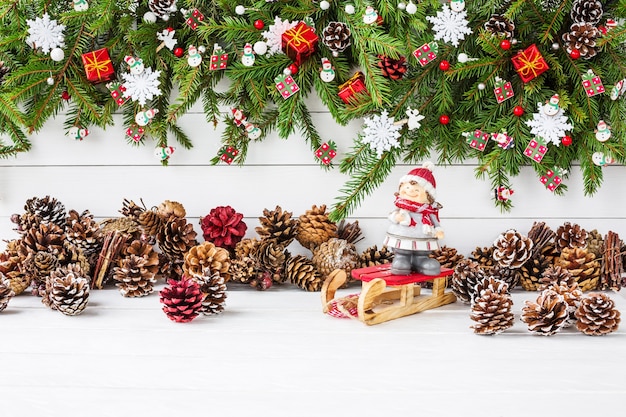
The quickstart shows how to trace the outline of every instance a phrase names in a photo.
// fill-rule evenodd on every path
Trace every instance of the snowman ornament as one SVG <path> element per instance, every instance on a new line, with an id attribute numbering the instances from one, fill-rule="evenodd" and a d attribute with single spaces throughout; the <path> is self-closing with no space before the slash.
<path id="1" fill-rule="evenodd" d="M 543 109 L 544 113 L 549 116 L 554 116 L 558 113 L 560 109 L 559 104 L 559 94 L 555 94 L 544 104 Z"/>
<path id="2" fill-rule="evenodd" d="M 80 140 L 82 141 L 85 137 L 89 135 L 89 133 L 88 129 L 76 126 L 72 126 L 68 131 L 68 136 L 76 140 Z"/>
<path id="3" fill-rule="evenodd" d="M 131 56 L 125 56 L 124 61 L 128 64 L 130 73 L 134 75 L 138 75 L 142 73 L 145 69 L 145 66 L 142 59 Z"/>
<path id="4" fill-rule="evenodd" d="M 459 12 L 463 11 L 465 8 L 465 0 L 451 0 L 450 3 L 450 9 L 453 11 L 458 13 Z"/>
<path id="5" fill-rule="evenodd" d="M 241 61 L 244 66 L 250 67 L 254 65 L 255 59 L 255 54 L 252 46 L 249 42 L 244 45 Z"/>
<path id="6" fill-rule="evenodd" d="M 89 6 L 88 2 L 85 0 L 73 0 L 73 6 L 74 10 L 79 12 L 88 10 Z"/>
<path id="7" fill-rule="evenodd" d="M 168 160 L 170 156 L 174 153 L 175 149 L 175 147 L 171 146 L 163 146 L 155 148 L 154 155 L 162 161 L 167 160 Z"/>
<path id="8" fill-rule="evenodd" d="M 261 130 L 256 126 L 250 122 L 244 121 L 243 124 L 246 134 L 250 140 L 255 140 L 259 138 L 261 134 Z"/>
<path id="9" fill-rule="evenodd" d="M 596 139 L 601 142 L 605 142 L 609 140 L 611 136 L 611 127 L 608 125 L 602 120 L 600 120 L 597 125 L 595 132 Z"/>
<path id="10" fill-rule="evenodd" d="M 135 117 L 135 122 L 140 126 L 145 126 L 149 124 L 150 122 L 156 115 L 159 112 L 158 109 L 149 109 L 147 110 L 138 112 Z"/>
<path id="11" fill-rule="evenodd" d="M 371 6 L 367 6 L 363 18 L 363 22 L 366 24 L 374 24 L 378 19 L 378 12 Z"/>
<path id="12" fill-rule="evenodd" d="M 323 57 L 321 60 L 322 64 L 322 67 L 320 72 L 320 76 L 321 80 L 328 83 L 328 82 L 332 82 L 335 78 L 336 73 L 335 72 L 334 68 L 328 58 Z"/>
<path id="13" fill-rule="evenodd" d="M 188 57 L 187 61 L 190 66 L 193 67 L 199 67 L 202 62 L 202 57 L 195 46 L 191 45 L 190 45 L 188 49 Z"/>

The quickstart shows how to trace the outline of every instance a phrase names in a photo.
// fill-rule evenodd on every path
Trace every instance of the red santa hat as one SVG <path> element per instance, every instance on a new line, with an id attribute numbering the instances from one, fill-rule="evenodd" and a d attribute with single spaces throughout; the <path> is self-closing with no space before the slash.
<path id="1" fill-rule="evenodd" d="M 427 193 L 434 199 L 436 198 L 436 182 L 432 172 L 433 167 L 434 169 L 434 165 L 431 161 L 427 161 L 423 163 L 422 167 L 413 169 L 407 174 L 400 178 L 399 184 L 406 182 L 414 181 L 424 188 Z"/>

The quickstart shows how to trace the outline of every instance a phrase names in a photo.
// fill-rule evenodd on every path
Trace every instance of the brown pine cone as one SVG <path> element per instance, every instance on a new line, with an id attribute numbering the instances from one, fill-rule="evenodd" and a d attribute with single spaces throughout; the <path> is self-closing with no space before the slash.
<path id="1" fill-rule="evenodd" d="M 594 229 L 587 233 L 586 246 L 587 250 L 595 255 L 597 259 L 603 258 L 604 250 L 604 240 L 603 236 L 599 233 L 597 229 Z"/>
<path id="2" fill-rule="evenodd" d="M 217 273 L 223 276 L 226 282 L 229 278 L 228 272 L 230 265 L 230 257 L 229 252 L 225 249 L 217 246 L 211 242 L 204 242 L 190 248 L 184 256 L 183 272 L 190 277 L 207 274 L 211 275 Z"/>
<path id="3" fill-rule="evenodd" d="M 143 267 L 150 272 L 156 275 L 159 269 L 159 260 L 158 253 L 155 251 L 153 246 L 146 242 L 139 240 L 134 240 L 128 245 L 127 245 L 122 249 L 121 254 L 122 257 L 126 257 L 133 255 L 144 258 L 146 261 Z"/>
<path id="4" fill-rule="evenodd" d="M 0 312 L 6 309 L 7 305 L 10 300 L 15 294 L 11 288 L 9 280 L 3 275 L 5 274 L 0 273 Z"/>
<path id="5" fill-rule="evenodd" d="M 570 271 L 571 274 L 578 284 L 582 291 L 589 291 L 597 288 L 600 278 L 600 263 L 596 260 L 594 255 L 585 249 L 579 248 L 564 248 L 559 258 L 556 259 L 555 266 L 559 266 Z"/>
<path id="6" fill-rule="evenodd" d="M 226 292 L 227 288 L 223 276 L 218 273 L 210 274 L 207 269 L 203 275 L 195 275 L 190 278 L 198 284 L 203 297 L 200 312 L 205 315 L 215 315 L 219 314 L 224 310 L 227 294 Z"/>
<path id="7" fill-rule="evenodd" d="M 603 7 L 601 1 L 597 0 L 573 0 L 570 16 L 573 22 L 585 22 L 596 26 L 601 20 L 603 13 Z"/>
<path id="8" fill-rule="evenodd" d="M 320 291 L 323 285 L 323 277 L 317 270 L 312 261 L 303 255 L 299 255 L 290 258 L 286 263 L 285 274 L 288 281 L 300 288 L 309 291 Z"/>
<path id="9" fill-rule="evenodd" d="M 490 247 L 476 247 L 474 251 L 472 251 L 470 259 L 474 260 L 476 262 L 480 265 L 489 267 L 497 264 L 493 258 L 494 246 Z"/>
<path id="10" fill-rule="evenodd" d="M 244 238 L 236 245 L 235 250 L 235 258 L 239 259 L 250 256 L 256 251 L 260 241 L 254 238 Z"/>
<path id="11" fill-rule="evenodd" d="M 155 273 L 146 267 L 148 260 L 143 257 L 132 254 L 117 262 L 119 266 L 114 268 L 114 277 L 117 286 L 121 294 L 125 297 L 142 297 L 152 293 L 154 290 L 153 284 L 156 283 Z"/>
<path id="12" fill-rule="evenodd" d="M 23 261 L 17 251 L 19 244 L 17 240 L 14 240 L 7 243 L 5 251 L 0 253 L 0 274 L 4 275 L 8 282 L 7 284 L 13 291 L 17 295 L 21 294 L 30 284 L 30 275 L 23 273 Z"/>
<path id="13" fill-rule="evenodd" d="M 513 326 L 514 319 L 514 315 L 511 311 L 513 303 L 511 297 L 507 291 L 508 286 L 501 281 L 493 279 L 484 279 L 477 287 L 476 297 L 472 304 L 470 318 L 477 323 L 469 327 L 477 334 L 498 334 Z"/>
<path id="14" fill-rule="evenodd" d="M 596 27 L 590 23 L 582 22 L 576 22 L 571 25 L 570 32 L 564 33 L 562 36 L 567 52 L 570 53 L 574 50 L 578 50 L 580 53 L 580 57 L 587 59 L 594 57 L 598 53 L 596 40 L 600 36 L 601 32 Z"/>
<path id="15" fill-rule="evenodd" d="M 229 275 L 234 282 L 250 283 L 251 280 L 255 278 L 258 268 L 255 260 L 249 256 L 246 256 L 232 260 L 231 261 L 229 271 Z"/>
<path id="16" fill-rule="evenodd" d="M 285 249 L 273 239 L 264 239 L 259 242 L 255 252 L 251 255 L 253 259 L 255 259 L 258 269 L 262 272 L 269 273 L 273 282 L 277 283 L 281 283 L 285 282 L 286 278 L 284 274 L 285 263 L 287 255 Z"/>
<path id="17" fill-rule="evenodd" d="M 472 302 L 474 302 L 476 298 L 480 297 L 484 291 L 488 290 L 488 289 L 498 293 L 505 294 L 509 294 L 509 287 L 507 283 L 503 281 L 492 276 L 488 276 L 477 282 L 477 283 L 474 289 Z"/>
<path id="18" fill-rule="evenodd" d="M 27 276 L 33 288 L 33 292 L 36 296 L 42 294 L 41 290 L 45 289 L 46 280 L 50 273 L 59 267 L 59 260 L 57 256 L 47 251 L 39 251 L 34 253 L 29 254 L 22 264 L 22 270 Z"/>
<path id="19" fill-rule="evenodd" d="M 31 253 L 35 253 L 41 251 L 47 251 L 53 253 L 61 252 L 63 248 L 63 243 L 65 239 L 63 229 L 54 223 L 40 223 L 24 233 L 20 242 L 19 253 L 24 258 Z"/>
<path id="20" fill-rule="evenodd" d="M 146 211 L 145 207 L 142 200 L 142 206 L 137 205 L 133 200 L 124 199 L 122 205 L 122 209 L 118 211 L 125 217 L 128 217 L 134 220 L 137 220 L 139 216 L 142 212 Z"/>
<path id="21" fill-rule="evenodd" d="M 137 222 L 143 234 L 148 236 L 155 237 L 159 232 L 164 223 L 163 219 L 159 216 L 158 212 L 154 210 L 148 210 L 140 213 L 137 217 Z"/>
<path id="22" fill-rule="evenodd" d="M 380 68 L 383 76 L 390 79 L 394 80 L 398 80 L 402 79 L 408 68 L 405 56 L 400 56 L 397 60 L 383 55 L 379 55 L 378 67 Z"/>
<path id="23" fill-rule="evenodd" d="M 443 268 L 447 268 L 454 269 L 455 267 L 464 257 L 463 255 L 458 253 L 457 249 L 449 247 L 444 245 L 437 249 L 432 251 L 429 255 L 430 258 L 436 259 Z"/>
<path id="24" fill-rule="evenodd" d="M 67 241 L 83 251 L 86 256 L 90 256 L 99 251 L 103 239 L 99 224 L 93 220 L 93 215 L 87 210 L 80 214 L 75 210 L 69 210 L 66 222 L 65 232 Z"/>
<path id="25" fill-rule="evenodd" d="M 509 229 L 498 237 L 494 243 L 493 259 L 502 266 L 514 269 L 519 268 L 529 259 L 533 246 L 533 242 L 529 239 L 513 229 Z"/>
<path id="26" fill-rule="evenodd" d="M 521 320 L 528 325 L 528 330 L 538 334 L 547 336 L 554 335 L 566 326 L 569 315 L 568 310 L 568 306 L 563 296 L 552 290 L 543 290 L 540 294 L 535 302 L 531 301 L 526 301 L 522 311 Z"/>
<path id="27" fill-rule="evenodd" d="M 52 223 L 58 226 L 62 229 L 65 225 L 66 211 L 65 206 L 58 200 L 49 196 L 42 198 L 34 197 L 27 200 L 24 207 L 25 212 L 24 214 L 31 219 L 37 218 L 39 223 Z"/>
<path id="28" fill-rule="evenodd" d="M 67 266 L 58 268 L 50 274 L 46 282 L 46 293 L 42 301 L 51 308 L 59 311 L 65 315 L 71 316 L 81 314 L 87 306 L 89 295 L 89 279 L 85 277 L 81 268 L 77 265 L 72 264 Z"/>
<path id="29" fill-rule="evenodd" d="M 299 224 L 298 233 L 296 239 L 302 246 L 312 251 L 316 247 L 332 238 L 337 238 L 337 225 L 329 220 L 326 205 L 317 206 L 313 204 L 312 208 L 299 217 Z"/>
<path id="30" fill-rule="evenodd" d="M 340 22 L 330 22 L 323 30 L 321 38 L 323 42 L 335 56 L 342 52 L 349 47 L 351 43 L 350 39 L 351 33 L 350 29 L 347 24 Z"/>
<path id="31" fill-rule="evenodd" d="M 577 329 L 587 335 L 598 336 L 605 335 L 617 330 L 621 320 L 619 311 L 614 306 L 613 300 L 607 295 L 603 293 L 590 293 L 588 296 L 582 299 L 580 305 L 576 311 L 577 325 Z"/>
<path id="32" fill-rule="evenodd" d="M 587 232 L 577 224 L 572 224 L 566 221 L 563 225 L 557 228 L 555 242 L 557 251 L 561 252 L 565 248 L 584 248 L 586 244 Z"/>
<path id="33" fill-rule="evenodd" d="M 332 238 L 317 247 L 313 253 L 312 261 L 319 273 L 324 277 L 328 276 L 331 272 L 337 269 L 343 269 L 349 277 L 351 271 L 356 268 L 359 258 L 358 254 L 354 245 L 342 239 Z"/>
<path id="34" fill-rule="evenodd" d="M 157 235 L 157 240 L 160 250 L 169 258 L 174 261 L 182 261 L 185 255 L 191 248 L 197 244 L 196 238 L 197 234 L 193 229 L 193 225 L 187 222 L 185 218 L 171 217 L 171 219 L 165 223 Z"/>
<path id="35" fill-rule="evenodd" d="M 525 263 L 519 270 L 521 272 L 520 281 L 522 288 L 527 291 L 535 291 L 540 290 L 540 288 L 542 277 L 547 268 L 551 267 L 553 263 L 553 258 L 547 257 L 541 252 L 539 252 Z"/>
<path id="36" fill-rule="evenodd" d="M 486 276 L 494 278 L 502 281 L 507 284 L 509 289 L 512 289 L 516 287 L 520 281 L 522 273 L 519 269 L 512 269 L 498 265 L 493 265 L 495 266 L 489 267 L 483 266 L 482 268 Z"/>
<path id="37" fill-rule="evenodd" d="M 256 227 L 255 230 L 262 239 L 274 239 L 285 248 L 291 243 L 297 234 L 299 221 L 291 216 L 293 216 L 292 212 L 284 211 L 278 204 L 275 209 L 271 211 L 267 209 L 263 209 L 263 217 L 259 217 L 260 226 Z"/>
<path id="38" fill-rule="evenodd" d="M 466 304 L 470 304 L 473 298 L 476 285 L 485 278 L 485 273 L 481 266 L 476 262 L 470 259 L 462 259 L 457 265 L 451 277 L 451 289 L 460 301 Z"/>
<path id="39" fill-rule="evenodd" d="M 568 306 L 568 318 L 564 327 L 568 327 L 574 324 L 577 320 L 575 316 L 575 313 L 582 299 L 583 293 L 579 288 L 577 283 L 574 282 L 568 286 L 564 280 L 559 283 L 553 283 L 545 288 L 546 289 L 554 291 L 563 296 L 564 300 Z"/>
<path id="40" fill-rule="evenodd" d="M 540 280 L 538 289 L 541 291 L 546 288 L 553 285 L 564 285 L 569 287 L 575 284 L 577 285 L 576 279 L 575 279 L 570 271 L 559 266 L 551 265 L 543 271 L 542 275 Z"/>
<path id="41" fill-rule="evenodd" d="M 392 262 L 393 258 L 393 251 L 388 248 L 389 247 L 384 246 L 379 249 L 376 244 L 367 248 L 359 255 L 358 268 L 362 268 L 390 263 Z"/>
<path id="42" fill-rule="evenodd" d="M 337 237 L 346 241 L 352 244 L 356 244 L 365 238 L 362 236 L 362 232 L 357 219 L 352 223 L 346 222 L 344 218 L 340 222 L 337 227 Z"/>
<path id="43" fill-rule="evenodd" d="M 504 16 L 497 14 L 493 14 L 489 19 L 484 25 L 485 30 L 493 35 L 497 37 L 505 38 L 509 39 L 513 37 L 515 28 L 514 22 Z"/>
<path id="44" fill-rule="evenodd" d="M 181 203 L 174 201 L 166 200 L 157 207 L 157 214 L 161 217 L 163 221 L 167 222 L 173 218 L 186 218 L 186 211 L 184 207 Z"/>

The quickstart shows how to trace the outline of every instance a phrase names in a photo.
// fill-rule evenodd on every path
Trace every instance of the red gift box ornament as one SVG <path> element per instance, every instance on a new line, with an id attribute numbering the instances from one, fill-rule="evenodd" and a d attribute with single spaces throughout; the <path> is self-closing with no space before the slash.
<path id="1" fill-rule="evenodd" d="M 501 103 L 514 96 L 514 92 L 511 83 L 508 81 L 503 80 L 499 77 L 495 77 L 494 92 L 498 103 Z"/>
<path id="2" fill-rule="evenodd" d="M 93 83 L 99 83 L 109 81 L 113 79 L 115 74 L 114 70 L 107 48 L 102 48 L 92 52 L 86 53 L 81 56 L 87 79 Z"/>
<path id="3" fill-rule="evenodd" d="M 329 141 L 324 143 L 316 150 L 315 155 L 320 162 L 325 165 L 330 165 L 332 160 L 336 155 L 336 145 L 333 141 Z"/>
<path id="4" fill-rule="evenodd" d="M 105 84 L 109 90 L 112 97 L 120 107 L 122 105 L 127 101 L 128 101 L 129 97 L 124 97 L 123 93 L 126 91 L 126 87 L 121 83 L 116 81 Z"/>
<path id="5" fill-rule="evenodd" d="M 490 138 L 490 135 L 478 129 L 473 132 L 467 132 L 463 134 L 466 138 L 466 142 L 470 145 L 469 146 L 482 152 L 485 148 Z"/>
<path id="6" fill-rule="evenodd" d="M 204 16 L 196 7 L 190 11 L 181 8 L 181 12 L 185 18 L 186 23 L 192 30 L 196 30 L 200 22 L 204 20 Z"/>
<path id="7" fill-rule="evenodd" d="M 289 98 L 298 91 L 299 91 L 299 87 L 291 75 L 281 74 L 274 78 L 274 80 L 276 87 L 283 97 L 285 99 Z"/>
<path id="8" fill-rule="evenodd" d="M 236 156 L 238 155 L 239 151 L 235 148 L 231 146 L 224 146 L 219 150 L 220 160 L 225 162 L 230 165 L 233 161 Z"/>
<path id="9" fill-rule="evenodd" d="M 438 45 L 435 41 L 428 43 L 424 44 L 413 52 L 413 54 L 418 61 L 422 67 L 436 59 L 438 50 Z"/>
<path id="10" fill-rule="evenodd" d="M 536 162 L 540 162 L 548 151 L 547 144 L 546 140 L 540 137 L 536 137 L 531 140 L 529 144 L 524 151 L 524 155 L 525 155 L 532 159 Z"/>
<path id="11" fill-rule="evenodd" d="M 140 142 L 145 132 L 144 128 L 136 124 L 132 124 L 126 131 L 126 135 L 135 142 Z"/>
<path id="12" fill-rule="evenodd" d="M 299 22 L 296 26 L 284 32 L 281 38 L 283 51 L 298 65 L 301 65 L 304 59 L 312 55 L 315 51 L 319 39 L 312 28 L 308 26 L 303 22 Z"/>
<path id="13" fill-rule="evenodd" d="M 582 84 L 588 97 L 592 97 L 598 94 L 604 93 L 605 89 L 601 80 L 593 71 L 594 70 L 589 69 L 586 73 L 582 75 Z"/>
<path id="14" fill-rule="evenodd" d="M 210 59 L 210 70 L 219 70 L 226 69 L 228 61 L 228 54 L 224 52 L 221 46 L 217 44 L 214 44 L 214 49 Z"/>
<path id="15" fill-rule="evenodd" d="M 532 45 L 517 54 L 511 58 L 513 66 L 522 80 L 522 81 L 526 83 L 537 77 L 550 68 L 534 43 Z"/>
<path id="16" fill-rule="evenodd" d="M 339 92 L 338 93 L 339 97 L 343 100 L 344 103 L 349 104 L 352 98 L 354 98 L 357 93 L 364 94 L 368 94 L 364 81 L 364 75 L 362 72 L 358 71 L 348 80 L 342 84 L 338 88 Z"/>
<path id="17" fill-rule="evenodd" d="M 540 177 L 540 182 L 545 185 L 547 189 L 553 192 L 562 182 L 562 177 L 568 172 L 564 170 L 556 167 L 552 170 L 548 170 L 545 174 Z"/>

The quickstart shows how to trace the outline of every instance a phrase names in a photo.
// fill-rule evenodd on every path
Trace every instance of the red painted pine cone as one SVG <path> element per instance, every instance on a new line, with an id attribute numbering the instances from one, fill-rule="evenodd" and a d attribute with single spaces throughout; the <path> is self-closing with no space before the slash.
<path id="1" fill-rule="evenodd" d="M 213 243 L 217 246 L 233 251 L 237 243 L 243 239 L 248 226 L 242 221 L 243 217 L 242 213 L 237 213 L 231 206 L 220 206 L 211 210 L 209 214 L 200 220 L 200 224 L 203 232 L 203 236 L 205 240 Z"/>
<path id="2" fill-rule="evenodd" d="M 160 291 L 160 301 L 163 305 L 163 310 L 168 317 L 173 321 L 182 323 L 191 321 L 199 314 L 202 308 L 202 303 L 204 296 L 200 289 L 199 285 L 195 281 L 188 279 L 184 279 L 179 281 L 173 280 L 168 280 L 169 286 L 164 288 Z"/>

